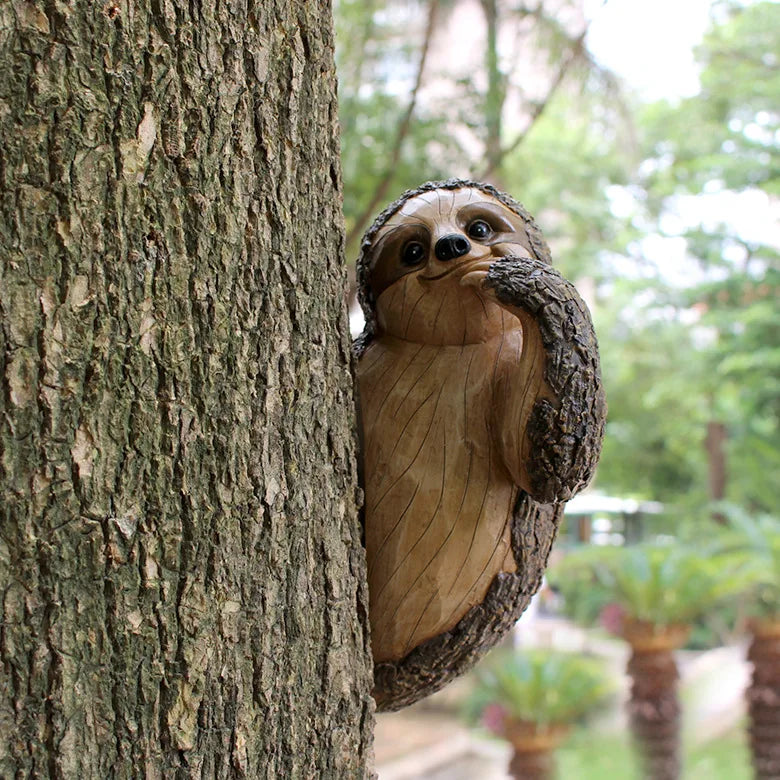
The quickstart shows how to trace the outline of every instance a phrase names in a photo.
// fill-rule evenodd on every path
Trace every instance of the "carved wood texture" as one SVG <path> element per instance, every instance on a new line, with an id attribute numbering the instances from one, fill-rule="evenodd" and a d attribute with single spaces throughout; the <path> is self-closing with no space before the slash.
<path id="1" fill-rule="evenodd" d="M 381 215 L 365 237 L 358 272 L 367 328 L 355 345 L 362 426 L 366 540 L 376 700 L 380 709 L 396 709 L 429 694 L 469 667 L 512 626 L 539 585 L 565 501 L 591 478 L 600 448 L 605 414 L 596 343 L 587 309 L 570 283 L 548 265 L 549 253 L 534 223 L 518 203 L 488 186 L 456 180 L 429 184 L 406 194 Z M 441 249 L 441 238 L 458 236 L 458 256 L 449 258 Z M 473 227 L 478 220 L 490 229 Z"/>

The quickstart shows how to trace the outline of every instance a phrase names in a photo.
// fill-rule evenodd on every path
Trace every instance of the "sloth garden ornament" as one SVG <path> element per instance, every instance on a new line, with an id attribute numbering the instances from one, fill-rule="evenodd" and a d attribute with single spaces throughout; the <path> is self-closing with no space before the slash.
<path id="1" fill-rule="evenodd" d="M 399 709 L 438 689 L 471 666 L 510 629 L 537 590 L 565 503 L 592 478 L 601 446 L 606 411 L 596 341 L 588 310 L 573 286 L 550 265 L 549 250 L 536 224 L 519 203 L 488 185 L 469 181 L 431 182 L 406 193 L 382 213 L 363 238 L 358 267 L 359 295 L 366 319 L 365 332 L 355 341 L 365 494 L 365 528 L 376 699 L 379 710 Z"/>

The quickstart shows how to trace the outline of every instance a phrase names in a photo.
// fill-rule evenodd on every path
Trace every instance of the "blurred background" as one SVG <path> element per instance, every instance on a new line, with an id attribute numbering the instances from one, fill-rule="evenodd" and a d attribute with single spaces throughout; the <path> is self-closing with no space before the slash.
<path id="1" fill-rule="evenodd" d="M 780 537 L 777 504 L 780 480 L 780 315 L 778 305 L 780 282 L 780 5 L 774 2 L 680 0 L 335 0 L 348 259 L 356 258 L 361 235 L 383 207 L 410 186 L 454 176 L 488 181 L 522 201 L 543 228 L 561 272 L 575 282 L 591 308 L 600 342 L 609 416 L 602 459 L 593 485 L 569 505 L 545 586 L 520 622 L 514 639 L 485 669 L 407 711 L 379 717 L 376 747 L 379 778 L 507 778 L 509 760 L 523 750 L 512 743 L 510 723 L 553 724 L 568 723 L 559 735 L 546 729 L 562 778 L 639 778 L 653 760 L 639 715 L 656 710 L 655 728 L 666 725 L 685 778 L 780 777 L 780 706 Z M 535 647 L 595 660 L 604 672 L 588 712 L 563 712 L 560 699 L 589 700 L 581 687 L 568 689 L 566 661 L 551 670 L 536 666 Z M 657 639 L 673 662 L 657 686 L 674 706 L 638 701 L 636 657 L 647 658 L 636 625 Z M 557 710 L 546 705 L 544 685 L 558 692 Z M 352 331 L 362 329 L 361 314 L 351 299 Z"/>

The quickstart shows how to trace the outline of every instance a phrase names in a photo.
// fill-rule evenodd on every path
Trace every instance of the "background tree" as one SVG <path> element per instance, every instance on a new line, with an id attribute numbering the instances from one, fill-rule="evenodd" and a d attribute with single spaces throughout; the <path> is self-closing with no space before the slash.
<path id="1" fill-rule="evenodd" d="M 701 540 L 702 528 L 725 515 L 711 501 L 725 498 L 750 513 L 774 511 L 776 474 L 780 472 L 778 286 L 777 196 L 780 87 L 777 62 L 780 5 L 769 2 L 712 2 L 710 29 L 698 50 L 700 89 L 689 97 L 655 101 L 629 94 L 592 61 L 582 3 L 552 0 L 440 0 L 425 67 L 420 71 L 431 3 L 399 0 L 342 0 L 337 4 L 341 35 L 340 73 L 348 224 L 354 228 L 360 208 L 375 191 L 413 94 L 417 94 L 388 192 L 449 175 L 488 176 L 521 199 L 543 226 L 557 265 L 585 291 L 594 311 L 610 410 L 605 446 L 594 488 L 608 493 L 663 501 L 667 511 L 644 528 Z M 470 8 L 468 52 L 444 33 L 449 22 Z M 767 213 L 766 225 L 746 225 L 746 210 Z M 675 673 L 667 652 L 661 675 L 673 689 Z M 372 22 L 365 28 L 348 23 L 346 10 Z M 358 48 L 356 29 L 371 31 Z M 764 654 L 760 663 L 765 668 L 776 659 Z M 525 78 L 531 62 L 535 78 Z"/>
<path id="2" fill-rule="evenodd" d="M 344 176 L 349 185 L 345 187 L 344 208 L 347 231 L 347 245 L 353 260 L 357 253 L 357 243 L 371 220 L 397 192 L 419 183 L 420 170 L 431 171 L 431 178 L 447 178 L 447 156 L 438 162 L 430 153 L 430 146 L 447 135 L 444 123 L 419 104 L 419 93 L 430 70 L 430 45 L 443 14 L 439 0 L 430 0 L 426 3 L 397 4 L 387 0 L 340 0 L 336 8 L 340 94 L 339 108 L 341 121 Z M 399 82 L 410 84 L 408 94 L 399 93 Z"/>
<path id="3" fill-rule="evenodd" d="M 749 616 L 748 627 L 751 639 L 747 655 L 753 667 L 751 682 L 746 691 L 749 720 L 748 730 L 753 766 L 757 779 L 767 780 L 780 774 L 780 745 L 777 736 L 780 731 L 780 521 L 768 515 L 754 517 L 732 507 L 724 507 L 729 510 L 728 516 L 730 527 L 720 534 L 718 541 L 721 549 L 734 559 L 744 571 L 743 597 L 745 610 Z"/>
<path id="4" fill-rule="evenodd" d="M 572 726 L 603 705 L 612 690 L 601 662 L 575 654 L 549 650 L 521 651 L 503 648 L 492 653 L 476 673 L 476 683 L 465 705 L 466 714 L 473 722 L 479 722 L 496 735 L 510 742 L 514 750 L 508 769 L 510 775 L 518 780 L 545 780 L 555 775 L 554 752 L 565 740 Z"/>
<path id="5" fill-rule="evenodd" d="M 589 294 L 600 339 L 610 411 L 605 445 L 595 487 L 609 493 L 664 501 L 671 523 L 681 516 L 702 519 L 709 500 L 724 498 L 750 508 L 769 509 L 773 484 L 763 476 L 780 470 L 777 397 L 780 356 L 774 302 L 777 297 L 777 236 L 745 233 L 741 202 L 776 203 L 778 160 L 777 3 L 713 3 L 711 29 L 697 52 L 702 69 L 700 92 L 688 98 L 649 103 L 627 93 L 589 54 L 586 18 L 576 0 L 513 3 L 441 0 L 431 41 L 425 23 L 433 3 L 345 0 L 338 4 L 347 222 L 357 240 L 360 210 L 375 191 L 415 86 L 419 86 L 388 192 L 449 175 L 488 176 L 516 195 L 544 226 L 557 264 Z M 453 34 L 470 8 L 470 50 L 452 58 Z M 419 66 L 426 39 L 429 49 L 421 79 Z M 685 260 L 673 262 L 664 257 L 670 247 Z M 728 220 L 706 216 L 726 208 Z"/>
<path id="6" fill-rule="evenodd" d="M 694 547 L 676 543 L 661 545 L 640 544 L 628 547 L 586 547 L 567 556 L 550 573 L 551 582 L 562 582 L 567 590 L 576 581 L 586 588 L 590 578 L 597 591 L 610 600 L 604 611 L 604 621 L 629 644 L 631 650 L 627 670 L 632 682 L 628 708 L 631 731 L 642 756 L 646 775 L 653 780 L 675 780 L 681 772 L 681 707 L 677 690 L 678 670 L 674 652 L 685 644 L 694 619 L 740 591 L 747 581 L 734 559 L 726 555 L 702 555 L 701 545 Z"/>
<path id="7" fill-rule="evenodd" d="M 78 778 L 157 776 L 230 777 L 359 777 L 365 773 L 372 724 L 364 562 L 357 521 L 354 427 L 347 324 L 343 306 L 342 228 L 331 23 L 324 5 L 300 1 L 287 4 L 138 2 L 59 4 L 15 1 L 0 8 L 0 460 L 0 576 L 3 616 L 0 637 L 0 775 Z"/>
<path id="8" fill-rule="evenodd" d="M 673 282 L 641 262 L 642 246 L 635 243 L 632 254 L 640 256 L 639 295 L 627 296 L 622 308 L 615 307 L 610 334 L 621 338 L 606 347 L 605 385 L 609 388 L 611 419 L 600 476 L 602 486 L 614 491 L 627 492 L 638 478 L 636 493 L 693 507 L 724 498 L 748 508 L 771 511 L 777 499 L 772 481 L 765 476 L 780 472 L 780 332 L 775 308 L 780 290 L 777 234 L 769 223 L 761 231 L 744 232 L 744 210 L 777 203 L 780 162 L 780 76 L 776 67 L 780 38 L 780 6 L 766 1 L 752 4 L 718 3 L 713 6 L 713 25 L 697 52 L 702 69 L 700 93 L 675 104 L 665 100 L 645 107 L 637 115 L 644 155 L 630 188 L 638 206 L 633 218 L 647 232 L 681 241 L 689 260 L 686 280 Z"/>
<path id="9" fill-rule="evenodd" d="M 356 244 L 371 219 L 392 195 L 423 181 L 456 175 L 487 180 L 504 186 L 504 160 L 519 148 L 560 90 L 578 85 L 589 75 L 601 73 L 583 47 L 584 27 L 576 0 L 560 2 L 511 3 L 488 0 L 471 3 L 460 0 L 428 0 L 424 2 L 394 2 L 390 0 L 341 0 L 336 7 L 339 47 L 340 109 L 345 179 L 345 214 L 348 232 L 348 250 L 356 254 Z M 461 11 L 474 14 L 485 30 L 471 29 L 468 48 L 455 57 L 452 38 L 462 31 Z M 528 79 L 528 66 L 533 66 L 534 79 Z M 559 15 L 570 17 L 564 25 Z"/>

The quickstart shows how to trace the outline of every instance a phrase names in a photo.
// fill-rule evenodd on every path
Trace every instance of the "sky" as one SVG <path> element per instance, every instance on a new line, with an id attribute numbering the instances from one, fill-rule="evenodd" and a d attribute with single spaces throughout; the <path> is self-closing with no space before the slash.
<path id="1" fill-rule="evenodd" d="M 699 89 L 699 69 L 694 57 L 694 50 L 709 27 L 711 0 L 584 0 L 585 14 L 591 20 L 587 41 L 589 50 L 598 61 L 619 75 L 645 99 L 677 99 L 695 95 Z M 671 233 L 700 224 L 713 229 L 718 223 L 729 223 L 737 227 L 742 237 L 750 241 L 780 245 L 780 223 L 777 205 L 763 192 L 757 190 L 738 193 L 709 193 L 670 201 L 663 228 Z M 642 242 L 641 253 L 654 262 L 668 283 L 682 286 L 698 281 L 699 267 L 687 256 L 685 240 L 652 236 Z M 617 200 L 612 207 L 622 205 Z"/>
<path id="2" fill-rule="evenodd" d="M 701 40 L 709 22 L 710 0 L 605 0 L 584 0 L 585 15 L 591 21 L 587 40 L 590 51 L 603 64 L 620 75 L 645 98 L 684 97 L 695 94 L 698 90 L 698 71 L 692 50 Z"/>

